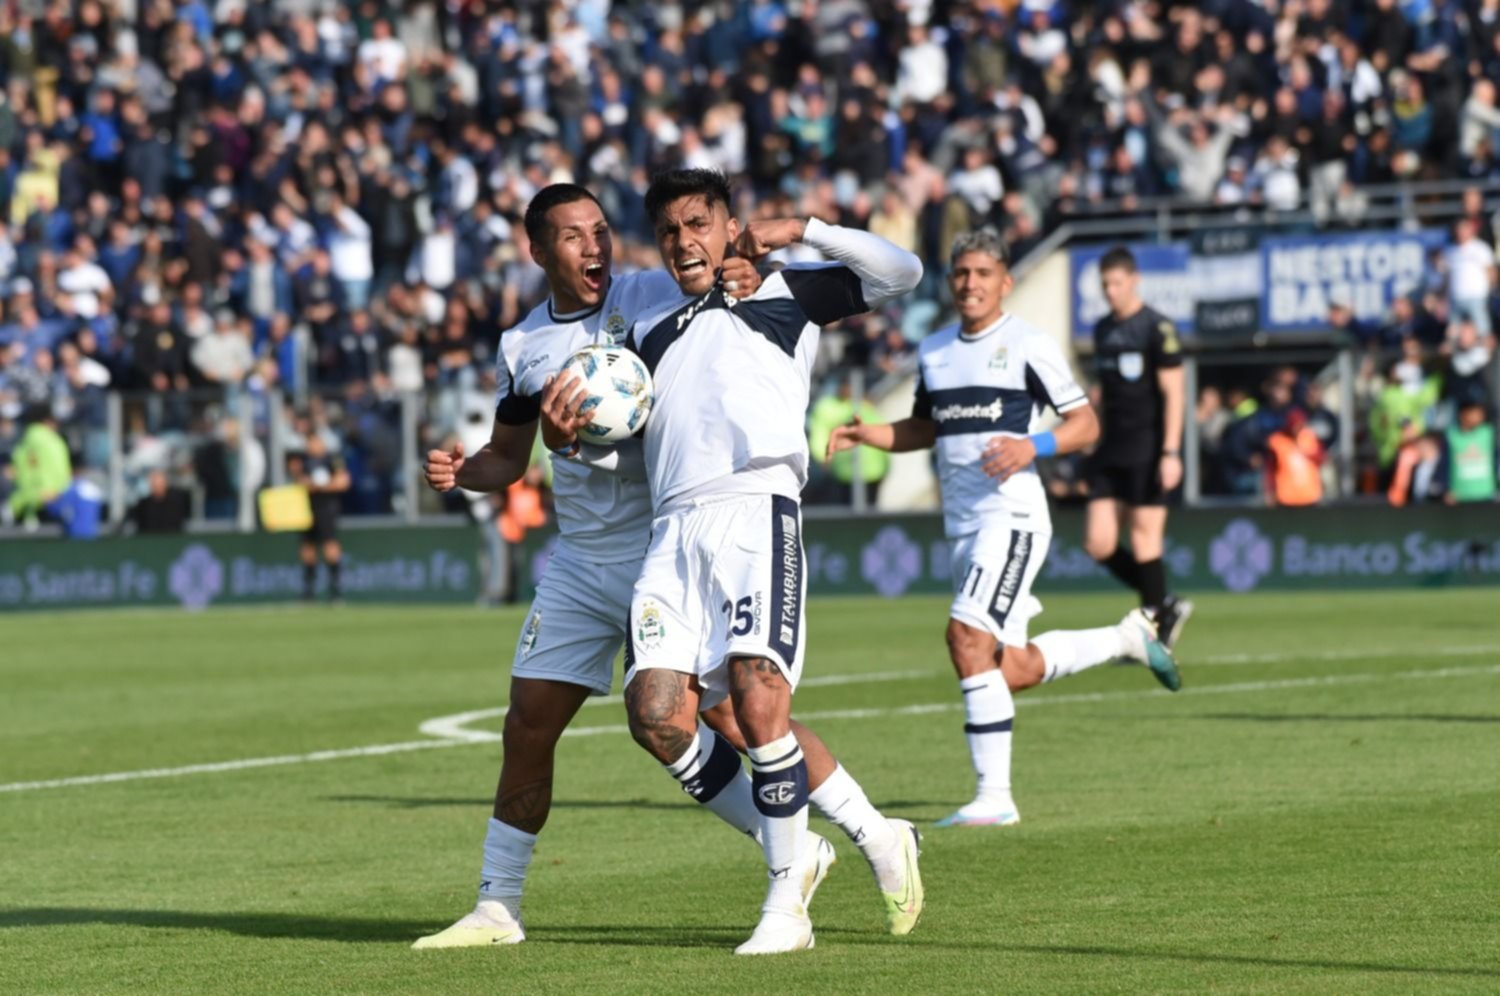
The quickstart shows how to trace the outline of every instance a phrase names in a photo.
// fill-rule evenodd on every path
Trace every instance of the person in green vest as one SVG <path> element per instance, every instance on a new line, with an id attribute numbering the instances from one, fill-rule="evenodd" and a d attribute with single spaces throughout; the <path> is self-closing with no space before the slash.
<path id="1" fill-rule="evenodd" d="M 1445 434 L 1449 460 L 1449 497 L 1454 502 L 1494 501 L 1497 493 L 1497 459 L 1495 426 L 1486 420 L 1486 409 L 1482 403 L 1470 401 L 1461 408 L 1456 423 L 1449 426 Z"/>
<path id="2" fill-rule="evenodd" d="M 1403 358 L 1392 365 L 1387 386 L 1379 393 L 1370 415 L 1370 434 L 1376 444 L 1379 466 L 1389 475 L 1401 445 L 1421 435 L 1428 427 L 1429 412 L 1436 406 L 1441 394 L 1441 379 L 1425 374 L 1421 361 L 1420 344 L 1409 338 L 1403 342 Z"/>
<path id="3" fill-rule="evenodd" d="M 809 418 L 809 449 L 831 475 L 835 484 L 833 499 L 840 505 L 852 503 L 855 474 L 855 453 L 859 454 L 859 468 L 864 482 L 867 505 L 874 507 L 880 483 L 889 471 L 890 456 L 887 452 L 867 446 L 841 451 L 826 462 L 822 460 L 830 435 L 835 428 L 848 424 L 857 416 L 864 423 L 879 424 L 883 422 L 874 406 L 866 399 L 859 405 L 857 414 L 849 382 L 846 378 L 840 384 L 836 393 L 823 396 L 812 408 Z"/>
<path id="4" fill-rule="evenodd" d="M 16 522 L 36 522 L 47 503 L 68 489 L 72 479 L 72 467 L 68 446 L 57 430 L 57 422 L 49 407 L 41 404 L 32 411 L 29 425 L 12 454 L 11 466 L 15 487 L 9 499 L 10 510 Z"/>

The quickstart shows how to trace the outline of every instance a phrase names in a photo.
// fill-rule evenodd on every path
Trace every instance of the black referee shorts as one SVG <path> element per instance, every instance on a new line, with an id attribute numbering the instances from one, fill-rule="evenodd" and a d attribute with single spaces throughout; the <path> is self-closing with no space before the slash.
<path id="1" fill-rule="evenodd" d="M 1088 463 L 1087 478 L 1090 499 L 1101 498 L 1113 499 L 1130 506 L 1165 506 L 1166 495 L 1162 488 L 1158 463 L 1154 461 L 1112 467 L 1096 459 Z"/>
<path id="2" fill-rule="evenodd" d="M 320 546 L 338 539 L 338 517 L 336 513 L 315 513 L 311 527 L 302 533 L 303 542 L 316 544 Z"/>

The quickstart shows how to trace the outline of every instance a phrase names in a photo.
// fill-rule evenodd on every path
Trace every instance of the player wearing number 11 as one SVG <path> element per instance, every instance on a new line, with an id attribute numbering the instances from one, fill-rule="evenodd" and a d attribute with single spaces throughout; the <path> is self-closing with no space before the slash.
<path id="1" fill-rule="evenodd" d="M 1012 287 L 1006 246 L 991 229 L 960 235 L 952 249 L 950 285 L 961 321 L 921 341 L 916 399 L 912 416 L 889 425 L 850 424 L 833 431 L 828 456 L 861 443 L 896 452 L 934 447 L 937 451 L 945 529 L 951 545 L 955 595 L 945 636 L 966 706 L 965 729 L 978 782 L 975 798 L 938 824 L 950 826 L 1009 825 L 1020 821 L 1009 780 L 1014 703 L 1007 676 L 1016 675 L 1018 687 L 1062 677 L 1118 658 L 1146 663 L 1166 687 L 1178 687 L 1176 667 L 1147 615 L 1136 609 L 1117 625 L 1078 631 L 1051 631 L 1028 641 L 1028 622 L 1041 608 L 1030 592 L 1050 544 L 1051 526 L 1045 491 L 1035 469 L 1035 459 L 1082 450 L 1099 436 L 1098 420 L 1057 346 L 1044 332 L 1003 310 L 1003 299 Z M 1043 408 L 1053 408 L 1063 419 L 1056 431 L 1038 431 L 1034 421 Z"/>

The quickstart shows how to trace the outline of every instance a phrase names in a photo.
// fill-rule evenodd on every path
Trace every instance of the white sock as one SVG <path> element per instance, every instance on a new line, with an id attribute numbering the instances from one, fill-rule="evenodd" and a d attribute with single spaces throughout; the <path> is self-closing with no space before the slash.
<path id="1" fill-rule="evenodd" d="M 810 793 L 809 800 L 827 820 L 844 831 L 861 850 L 869 861 L 883 891 L 893 892 L 901 889 L 903 870 L 897 832 L 883 815 L 870 803 L 862 788 L 841 764 L 818 788 Z"/>
<path id="2" fill-rule="evenodd" d="M 801 884 L 790 874 L 806 843 L 808 788 L 806 763 L 794 734 L 788 734 L 771 743 L 748 749 L 753 771 L 754 803 L 761 817 L 762 843 L 769 871 L 770 885 L 764 909 L 802 915 Z"/>
<path id="3" fill-rule="evenodd" d="M 479 901 L 481 905 L 490 902 L 499 902 L 513 919 L 519 920 L 521 896 L 537 836 L 520 830 L 491 816 L 484 845 Z"/>
<path id="4" fill-rule="evenodd" d="M 964 694 L 965 714 L 965 730 L 978 780 L 975 802 L 1003 805 L 1011 802 L 1011 785 L 1010 781 L 1012 728 L 1015 711 L 1014 702 L 1002 672 L 997 668 L 962 680 L 959 684 Z"/>
<path id="5" fill-rule="evenodd" d="M 1045 664 L 1042 682 L 1051 682 L 1108 662 L 1125 655 L 1125 645 L 1118 625 L 1093 629 L 1072 631 L 1050 631 L 1035 638 L 1032 642 L 1042 654 Z"/>
<path id="6" fill-rule="evenodd" d="M 697 737 L 680 758 L 664 768 L 682 785 L 685 792 L 739 832 L 746 834 L 759 843 L 761 839 L 761 818 L 754 801 L 750 779 L 744 769 L 739 755 L 728 741 L 700 721 Z"/>

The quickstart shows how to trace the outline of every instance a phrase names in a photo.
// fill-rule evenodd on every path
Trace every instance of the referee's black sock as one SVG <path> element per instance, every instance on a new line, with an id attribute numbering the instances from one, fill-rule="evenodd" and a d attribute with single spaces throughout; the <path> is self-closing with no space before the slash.
<path id="1" fill-rule="evenodd" d="M 1140 583 L 1141 603 L 1144 608 L 1159 611 L 1167 596 L 1167 590 L 1164 566 L 1161 557 L 1153 560 L 1138 562 L 1138 567 Z"/>
<path id="2" fill-rule="evenodd" d="M 317 573 L 317 564 L 303 564 L 303 597 L 310 600 L 314 595 Z"/>
<path id="3" fill-rule="evenodd" d="M 335 599 L 342 598 L 341 583 L 341 559 L 327 562 L 327 568 L 329 573 L 330 585 L 330 598 Z"/>
<path id="4" fill-rule="evenodd" d="M 1125 585 L 1140 592 L 1142 585 L 1140 567 L 1130 551 L 1122 547 L 1118 547 L 1111 555 L 1100 563 Z"/>

